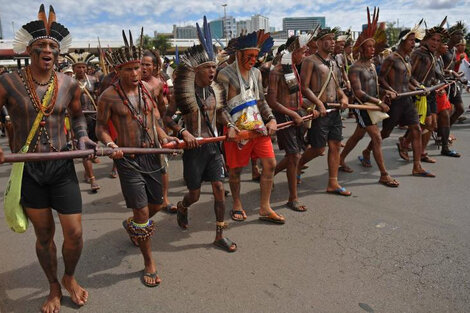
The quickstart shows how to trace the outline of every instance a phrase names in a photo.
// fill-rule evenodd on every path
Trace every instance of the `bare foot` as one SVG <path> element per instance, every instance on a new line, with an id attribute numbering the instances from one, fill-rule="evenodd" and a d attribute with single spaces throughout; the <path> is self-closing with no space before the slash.
<path id="1" fill-rule="evenodd" d="M 50 284 L 50 291 L 49 295 L 43 305 L 41 309 L 41 313 L 58 313 L 60 310 L 60 302 L 62 297 L 61 288 L 60 284 L 58 282 Z"/>
<path id="2" fill-rule="evenodd" d="M 88 292 L 79 285 L 73 276 L 64 275 L 62 279 L 62 284 L 64 287 L 69 293 L 72 301 L 76 304 L 80 306 L 82 306 L 87 302 L 88 296 Z"/>

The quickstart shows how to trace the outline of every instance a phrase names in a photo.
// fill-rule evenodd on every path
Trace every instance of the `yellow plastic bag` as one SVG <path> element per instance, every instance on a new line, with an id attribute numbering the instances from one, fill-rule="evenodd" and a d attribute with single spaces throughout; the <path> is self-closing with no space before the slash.
<path id="1" fill-rule="evenodd" d="M 426 96 L 417 96 L 417 99 L 415 103 L 416 108 L 418 113 L 420 124 L 424 126 L 425 122 L 427 111 L 427 100 Z"/>
<path id="2" fill-rule="evenodd" d="M 7 224 L 13 231 L 18 233 L 22 233 L 26 231 L 28 226 L 28 219 L 21 204 L 20 205 L 21 194 L 22 180 L 23 176 L 24 162 L 14 163 L 12 167 L 9 179 L 4 195 L 4 212 Z"/>

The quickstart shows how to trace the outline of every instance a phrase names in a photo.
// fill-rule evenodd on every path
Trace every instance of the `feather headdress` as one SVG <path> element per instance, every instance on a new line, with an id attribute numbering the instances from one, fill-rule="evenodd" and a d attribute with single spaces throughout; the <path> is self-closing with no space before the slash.
<path id="1" fill-rule="evenodd" d="M 198 68 L 203 65 L 210 64 L 217 65 L 216 47 L 212 43 L 212 36 L 207 21 L 206 16 L 203 17 L 203 28 L 201 29 L 198 23 L 196 24 L 198 36 L 200 44 L 187 49 L 180 57 L 180 63 L 175 72 L 174 87 L 175 102 L 183 115 L 191 112 L 196 112 L 199 108 L 196 96 L 196 88 L 195 86 L 196 72 Z M 222 97 L 218 97 L 221 91 L 215 92 L 217 101 L 222 101 Z M 214 82 L 211 87 L 214 87 Z"/>
<path id="2" fill-rule="evenodd" d="M 451 36 L 456 33 L 460 33 L 464 35 L 466 34 L 467 30 L 465 25 L 463 21 L 458 21 L 457 23 L 448 29 L 449 36 Z"/>
<path id="3" fill-rule="evenodd" d="M 446 29 L 443 27 L 446 25 L 447 21 L 447 16 L 446 16 L 441 23 L 437 26 L 427 29 L 426 29 L 424 38 L 422 39 L 427 39 L 435 34 L 440 34 L 444 39 L 448 37 L 448 33 Z"/>
<path id="4" fill-rule="evenodd" d="M 399 45 L 403 42 L 412 34 L 414 34 L 416 39 L 418 40 L 422 40 L 426 34 L 425 29 L 422 25 L 424 21 L 424 19 L 421 19 L 419 23 L 418 23 L 401 37 L 396 45 L 398 46 Z"/>
<path id="5" fill-rule="evenodd" d="M 337 42 L 341 42 L 342 41 L 347 42 L 352 40 L 352 36 L 351 29 L 349 29 L 341 35 L 338 36 L 336 40 Z"/>
<path id="6" fill-rule="evenodd" d="M 59 45 L 61 53 L 66 53 L 71 45 L 72 39 L 68 29 L 56 22 L 56 15 L 52 6 L 50 6 L 49 13 L 49 17 L 46 17 L 45 9 L 43 4 L 41 4 L 38 14 L 38 20 L 30 22 L 24 25 L 16 32 L 13 44 L 13 50 L 17 53 L 21 53 L 25 52 L 27 47 L 37 40 L 42 39 L 50 39 L 55 41 Z"/>
<path id="7" fill-rule="evenodd" d="M 367 25 L 366 29 L 363 30 L 356 41 L 356 42 L 353 48 L 354 53 L 356 53 L 361 46 L 367 41 L 371 40 L 375 42 L 374 34 L 375 35 L 376 34 L 378 22 L 379 14 L 379 8 L 374 7 L 374 11 L 372 17 L 371 19 L 371 17 L 369 7 L 367 7 Z"/>
<path id="8" fill-rule="evenodd" d="M 274 41 L 269 32 L 267 33 L 262 29 L 251 33 L 247 35 L 242 35 L 235 39 L 233 43 L 233 48 L 238 51 L 250 49 L 255 49 L 259 50 L 258 57 L 262 57 L 265 54 L 270 51 L 274 44 Z"/>
<path id="9" fill-rule="evenodd" d="M 138 46 L 134 45 L 132 34 L 129 29 L 129 42 L 127 38 L 124 30 L 122 30 L 122 34 L 124 43 L 124 47 L 119 48 L 112 51 L 110 50 L 106 51 L 105 57 L 108 63 L 113 65 L 115 68 L 119 68 L 125 65 L 133 63 L 140 63 L 142 58 L 143 50 L 143 28 L 142 26 Z"/>
<path id="10" fill-rule="evenodd" d="M 80 50 L 76 50 L 73 52 L 65 54 L 64 57 L 73 65 L 71 66 L 78 64 L 88 64 L 95 56 L 95 55 L 89 52 L 87 52 L 82 49 Z"/>
<path id="11" fill-rule="evenodd" d="M 212 39 L 210 29 L 208 25 L 206 17 L 204 15 L 203 22 L 203 29 L 200 28 L 198 23 L 196 23 L 198 37 L 200 44 L 192 47 L 186 50 L 184 54 L 180 56 L 180 62 L 184 63 L 188 67 L 192 69 L 196 69 L 197 67 L 207 63 L 212 63 L 216 64 L 217 60 L 215 52 L 217 48 L 212 44 Z"/>
<path id="12" fill-rule="evenodd" d="M 296 37 L 294 41 L 288 46 L 287 45 L 287 49 L 290 53 L 297 49 L 300 49 L 305 47 L 312 41 L 313 41 L 320 27 L 316 25 L 316 28 L 306 34 L 301 34 L 297 36 Z"/>
<path id="13" fill-rule="evenodd" d="M 379 23 L 376 31 L 374 35 L 375 45 L 375 54 L 377 55 L 381 53 L 387 48 L 389 47 L 387 41 L 387 37 L 385 29 L 386 27 L 386 23 L 384 22 L 380 22 L 382 23 Z"/>
<path id="14" fill-rule="evenodd" d="M 313 39 L 314 40 L 316 41 L 321 39 L 326 36 L 332 34 L 336 37 L 340 29 L 338 27 L 330 28 L 324 28 L 318 27 L 317 33 L 316 34 Z"/>

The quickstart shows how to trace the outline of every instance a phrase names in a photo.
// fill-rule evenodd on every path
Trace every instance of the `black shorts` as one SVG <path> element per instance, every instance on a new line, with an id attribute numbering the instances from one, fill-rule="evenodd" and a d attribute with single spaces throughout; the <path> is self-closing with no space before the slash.
<path id="1" fill-rule="evenodd" d="M 461 91 L 460 88 L 457 87 L 456 84 L 452 84 L 450 87 L 449 98 L 450 103 L 454 105 L 458 104 L 462 104 L 463 102 L 461 95 Z"/>
<path id="2" fill-rule="evenodd" d="M 303 125 L 298 127 L 294 126 L 289 127 L 284 129 L 278 130 L 276 134 L 277 136 L 278 145 L 280 150 L 284 150 L 288 154 L 294 154 L 301 153 L 304 144 L 303 139 L 304 130 Z M 292 120 L 287 115 L 281 114 L 275 112 L 274 114 L 276 118 L 277 123 L 283 123 Z"/>
<path id="3" fill-rule="evenodd" d="M 82 201 L 78 181 L 75 170 L 73 160 L 56 160 L 52 161 L 25 162 L 22 181 L 21 200 L 21 204 L 27 208 L 52 208 L 61 214 L 76 214 L 82 212 Z"/>
<path id="4" fill-rule="evenodd" d="M 361 128 L 366 128 L 366 127 L 374 125 L 371 120 L 367 110 L 352 109 L 354 114 L 356 118 L 356 121 Z"/>
<path id="5" fill-rule="evenodd" d="M 88 136 L 92 141 L 97 142 L 98 142 L 98 138 L 97 138 L 95 130 L 96 124 L 96 120 L 94 119 L 87 119 L 87 130 Z"/>
<path id="6" fill-rule="evenodd" d="M 308 140 L 310 144 L 313 148 L 321 148 L 325 147 L 328 141 L 342 141 L 342 123 L 341 116 L 339 111 L 334 111 L 329 113 L 324 117 L 320 117 L 316 119 L 312 120 L 312 125 L 308 132 Z"/>
<path id="7" fill-rule="evenodd" d="M 125 199 L 126 205 L 128 208 L 137 209 L 145 208 L 149 204 L 163 204 L 163 202 L 161 171 L 162 169 L 159 155 L 137 155 L 132 158 L 128 156 L 122 159 L 115 160 L 119 176 L 122 193 Z"/>
<path id="8" fill-rule="evenodd" d="M 200 188 L 203 181 L 213 182 L 220 181 L 224 181 L 224 166 L 222 156 L 215 143 L 211 143 L 205 144 L 197 148 L 185 150 L 183 156 L 183 165 L 184 169 L 183 176 L 189 190 L 196 190 Z"/>
<path id="9" fill-rule="evenodd" d="M 436 114 L 437 112 L 437 106 L 436 93 L 437 92 L 433 91 L 426 97 L 427 99 L 427 116 L 429 116 L 432 114 Z"/>
<path id="10" fill-rule="evenodd" d="M 387 112 L 390 117 L 384 120 L 383 121 L 383 129 L 392 130 L 396 125 L 407 126 L 419 124 L 419 119 L 417 111 L 415 105 L 412 101 L 412 97 L 403 97 L 403 98 L 392 100 L 390 107 L 390 111 Z"/>

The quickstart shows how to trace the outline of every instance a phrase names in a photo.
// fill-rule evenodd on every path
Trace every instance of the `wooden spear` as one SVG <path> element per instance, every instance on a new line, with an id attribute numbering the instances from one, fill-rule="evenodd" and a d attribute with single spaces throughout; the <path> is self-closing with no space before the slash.
<path id="1" fill-rule="evenodd" d="M 91 149 L 83 150 L 78 150 L 59 152 L 31 153 L 13 153 L 4 155 L 4 163 L 6 163 L 36 161 L 57 160 L 81 158 L 85 158 L 91 155 L 101 157 L 110 155 L 115 151 L 111 148 L 98 148 L 95 150 Z M 178 149 L 156 148 L 145 148 L 123 147 L 117 148 L 125 154 L 180 154 L 184 151 Z"/>
<path id="2" fill-rule="evenodd" d="M 410 96 L 422 95 L 426 93 L 434 91 L 440 88 L 449 85 L 445 83 L 439 83 L 441 84 L 434 85 L 434 86 L 423 89 L 407 92 L 397 94 L 397 98 L 401 97 Z"/>

